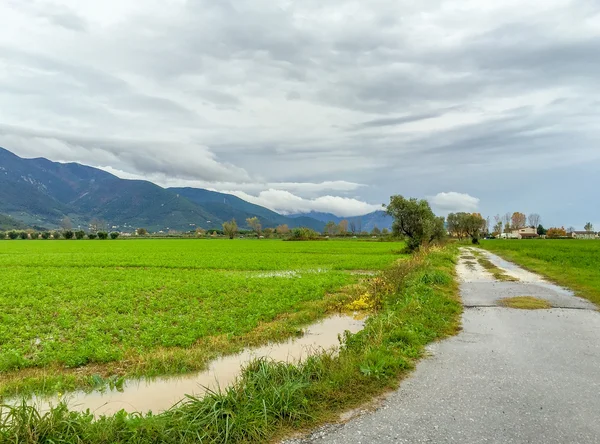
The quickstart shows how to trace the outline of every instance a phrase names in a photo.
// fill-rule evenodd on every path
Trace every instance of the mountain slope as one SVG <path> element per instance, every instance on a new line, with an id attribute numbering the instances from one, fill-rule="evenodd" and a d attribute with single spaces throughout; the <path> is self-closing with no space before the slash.
<path id="1" fill-rule="evenodd" d="M 382 229 L 384 228 L 391 229 L 393 221 L 392 217 L 388 215 L 385 211 L 380 210 L 360 216 L 340 217 L 330 213 L 318 212 L 300 213 L 289 215 L 289 217 L 294 218 L 310 217 L 326 223 L 332 221 L 337 224 L 343 220 L 347 220 L 349 224 L 354 223 L 357 230 L 370 232 L 375 227 Z"/>
<path id="2" fill-rule="evenodd" d="M 223 218 L 227 220 L 234 218 L 240 226 L 246 226 L 245 219 L 255 216 L 258 217 L 263 227 L 275 227 L 282 224 L 286 224 L 291 228 L 302 226 L 308 227 L 321 232 L 324 228 L 324 223 L 309 217 L 290 218 L 263 207 L 245 201 L 233 195 L 203 189 L 189 188 L 169 188 L 169 190 L 182 196 L 199 205 L 214 214 L 218 214 Z"/>
<path id="3" fill-rule="evenodd" d="M 0 212 L 12 216 L 27 225 L 43 225 L 56 228 L 67 215 L 75 227 L 86 227 L 92 219 L 103 219 L 109 228 L 127 231 L 139 227 L 144 227 L 152 231 L 169 230 L 189 231 L 199 227 L 207 229 L 220 228 L 224 220 L 236 219 L 240 227 L 246 227 L 245 219 L 257 216 L 265 228 L 285 224 L 292 228 L 298 226 L 307 226 L 319 231 L 323 230 L 324 224 L 305 215 L 292 219 L 231 195 L 201 189 L 183 188 L 166 189 L 147 181 L 121 179 L 102 170 L 74 163 L 56 163 L 43 158 L 23 159 L 0 147 Z"/>

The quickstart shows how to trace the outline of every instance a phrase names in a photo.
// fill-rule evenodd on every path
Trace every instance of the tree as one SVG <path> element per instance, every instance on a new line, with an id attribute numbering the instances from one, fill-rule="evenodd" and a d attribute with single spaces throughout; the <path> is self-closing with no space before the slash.
<path id="1" fill-rule="evenodd" d="M 344 219 L 345 220 L 341 220 L 338 225 L 339 234 L 343 235 L 347 234 L 348 230 L 348 221 Z"/>
<path id="2" fill-rule="evenodd" d="M 593 224 L 591 222 L 587 222 L 585 226 L 584 227 L 585 231 L 591 232 L 592 230 L 593 232 Z"/>
<path id="3" fill-rule="evenodd" d="M 381 232 L 383 236 L 384 235 L 388 235 L 389 233 L 389 229 L 386 227 L 384 227 Z"/>
<path id="4" fill-rule="evenodd" d="M 274 234 L 275 230 L 272 228 L 268 227 L 263 230 L 264 236 L 267 238 L 272 238 Z"/>
<path id="5" fill-rule="evenodd" d="M 381 234 L 381 230 L 376 226 L 375 225 L 371 232 L 371 235 L 376 236 L 377 236 Z"/>
<path id="6" fill-rule="evenodd" d="M 540 223 L 537 227 L 537 234 L 540 236 L 546 235 L 548 230 L 546 230 Z"/>
<path id="7" fill-rule="evenodd" d="M 512 228 L 513 230 L 517 230 L 525 227 L 526 225 L 527 219 L 525 215 L 525 214 L 518 212 L 514 212 L 511 217 L 511 222 Z"/>
<path id="8" fill-rule="evenodd" d="M 287 235 L 290 231 L 290 230 L 287 224 L 282 224 L 278 226 L 277 226 L 275 230 L 278 235 Z"/>
<path id="9" fill-rule="evenodd" d="M 338 225 L 333 221 L 329 221 L 325 226 L 325 233 L 330 236 L 332 236 L 336 234 L 338 230 Z"/>
<path id="10" fill-rule="evenodd" d="M 224 234 L 230 238 L 228 239 L 233 239 L 237 233 L 238 231 L 238 227 L 236 222 L 234 218 L 230 221 L 222 223 Z"/>
<path id="11" fill-rule="evenodd" d="M 97 234 L 93 233 L 89 233 L 88 235 L 88 239 L 91 240 L 93 240 L 97 238 Z"/>
<path id="12" fill-rule="evenodd" d="M 77 240 L 82 240 L 85 236 L 85 232 L 83 230 L 79 230 L 75 232 L 75 236 Z"/>
<path id="13" fill-rule="evenodd" d="M 247 218 L 246 221 L 247 225 L 255 232 L 258 237 L 260 237 L 262 233 L 262 226 L 257 216 L 251 218 Z"/>
<path id="14" fill-rule="evenodd" d="M 350 231 L 353 235 L 356 233 L 357 229 L 356 223 L 354 219 L 351 219 L 349 223 L 349 227 Z"/>
<path id="15" fill-rule="evenodd" d="M 66 216 L 62 219 L 61 223 L 61 227 L 63 231 L 68 231 L 72 230 L 72 223 L 69 217 Z"/>
<path id="16" fill-rule="evenodd" d="M 572 226 L 568 227 L 570 228 L 567 228 L 566 232 L 569 234 L 573 233 L 575 230 L 576 229 Z"/>
<path id="17" fill-rule="evenodd" d="M 390 197 L 390 202 L 386 209 L 387 214 L 394 218 L 392 229 L 394 235 L 407 237 L 407 248 L 412 251 L 416 250 L 421 246 L 443 238 L 444 227 L 443 218 L 437 218 L 432 211 L 427 201 L 414 198 L 407 199 L 400 195 L 395 195 Z"/>
<path id="18" fill-rule="evenodd" d="M 533 213 L 528 216 L 528 223 L 530 227 L 538 227 L 540 224 L 541 226 L 541 217 L 540 215 L 536 213 Z"/>
<path id="19" fill-rule="evenodd" d="M 110 234 L 110 238 L 114 240 L 118 238 L 120 234 L 119 232 L 111 232 Z"/>
<path id="20" fill-rule="evenodd" d="M 148 234 L 148 231 L 144 228 L 138 228 L 136 231 L 137 235 L 140 236 L 144 236 Z"/>
<path id="21" fill-rule="evenodd" d="M 99 231 L 97 234 L 98 239 L 102 240 L 106 240 L 108 237 L 108 233 L 103 231 Z"/>
<path id="22" fill-rule="evenodd" d="M 502 220 L 504 227 L 504 231 L 505 233 L 509 233 L 511 230 L 511 213 L 507 213 L 502 216 Z"/>
<path id="23" fill-rule="evenodd" d="M 46 240 L 49 239 L 50 235 L 50 232 L 46 231 L 44 231 L 43 233 L 42 231 L 41 237 L 42 235 L 42 239 Z"/>
<path id="24" fill-rule="evenodd" d="M 27 232 L 23 231 L 19 233 L 19 237 L 24 240 L 24 239 L 28 239 L 28 237 L 29 237 Z"/>
<path id="25" fill-rule="evenodd" d="M 52 238 L 56 240 L 61 238 L 61 233 L 59 231 L 55 231 L 53 232 L 52 233 Z"/>
<path id="26" fill-rule="evenodd" d="M 554 227 L 548 229 L 546 235 L 550 238 L 567 237 L 567 233 L 564 227 L 558 228 Z"/>
<path id="27" fill-rule="evenodd" d="M 19 237 L 19 233 L 13 230 L 12 230 L 8 232 L 7 235 L 10 238 L 8 239 L 14 240 L 18 238 Z"/>
<path id="28" fill-rule="evenodd" d="M 473 243 L 477 243 L 482 233 L 485 229 L 487 222 L 479 213 L 470 213 L 460 212 L 458 213 L 450 213 L 447 218 L 448 222 L 448 230 L 460 239 L 467 237 L 471 237 Z"/>
<path id="29" fill-rule="evenodd" d="M 73 239 L 74 235 L 73 231 L 71 230 L 67 230 L 63 232 L 63 235 L 65 239 L 69 240 Z"/>
<path id="30" fill-rule="evenodd" d="M 206 234 L 206 230 L 202 229 L 204 228 L 197 227 L 195 231 L 197 237 L 204 237 Z"/>

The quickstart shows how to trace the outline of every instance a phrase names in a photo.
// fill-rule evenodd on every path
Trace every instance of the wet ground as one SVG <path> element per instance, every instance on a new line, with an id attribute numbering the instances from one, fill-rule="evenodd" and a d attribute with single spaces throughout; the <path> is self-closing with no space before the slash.
<path id="1" fill-rule="evenodd" d="M 465 311 L 463 315 L 463 329 L 460 334 L 430 347 L 431 357 L 422 361 L 414 372 L 376 411 L 351 420 L 345 424 L 328 426 L 305 438 L 290 441 L 290 443 L 577 443 L 600 443 L 600 315 L 596 306 L 564 289 L 546 281 L 540 277 L 485 251 L 464 248 L 457 269 Z M 514 296 L 534 296 L 552 303 L 553 309 L 529 311 L 498 307 L 498 299 Z M 520 280 L 515 282 L 497 282 L 476 260 L 474 250 L 483 255 L 507 274 Z"/>
<path id="2" fill-rule="evenodd" d="M 247 350 L 235 355 L 227 356 L 212 362 L 206 371 L 184 376 L 132 381 L 127 382 L 122 392 L 112 391 L 87 393 L 83 392 L 74 392 L 62 398 L 55 397 L 48 399 L 34 399 L 29 402 L 36 405 L 42 411 L 48 410 L 49 406 L 58 404 L 62 400 L 66 401 L 72 411 L 84 411 L 88 409 L 97 416 L 113 414 L 123 409 L 129 412 L 148 412 L 159 413 L 168 409 L 190 395 L 201 397 L 208 390 L 216 390 L 231 385 L 240 374 L 242 368 L 255 358 L 269 358 L 277 361 L 298 362 L 315 352 L 336 349 L 339 345 L 339 336 L 346 331 L 356 333 L 364 328 L 364 322 L 349 316 L 333 316 L 309 326 L 301 337 L 292 339 L 285 342 Z"/>

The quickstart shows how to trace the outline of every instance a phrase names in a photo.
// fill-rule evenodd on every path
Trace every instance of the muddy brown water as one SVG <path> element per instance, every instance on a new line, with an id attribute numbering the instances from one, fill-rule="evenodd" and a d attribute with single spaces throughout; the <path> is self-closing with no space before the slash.
<path id="1" fill-rule="evenodd" d="M 33 397 L 28 404 L 37 406 L 38 410 L 45 411 L 63 401 L 67 403 L 70 410 L 83 412 L 89 409 L 95 416 L 110 415 L 122 410 L 129 412 L 158 413 L 167 410 L 183 400 L 189 395 L 200 398 L 209 390 L 215 391 L 232 385 L 241 372 L 242 368 L 255 359 L 266 358 L 278 361 L 297 363 L 302 361 L 312 354 L 325 350 L 335 350 L 340 347 L 339 336 L 345 332 L 356 333 L 364 328 L 364 321 L 350 316 L 339 315 L 327 318 L 306 328 L 303 336 L 284 342 L 246 350 L 238 354 L 223 357 L 210 363 L 207 370 L 190 375 L 131 381 L 126 382 L 123 391 L 87 392 L 74 392 L 62 397 L 57 396 L 49 398 Z"/>

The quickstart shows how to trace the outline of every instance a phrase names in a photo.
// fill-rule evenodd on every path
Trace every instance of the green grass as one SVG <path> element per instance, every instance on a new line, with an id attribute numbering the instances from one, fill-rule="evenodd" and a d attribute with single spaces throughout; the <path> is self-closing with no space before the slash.
<path id="1" fill-rule="evenodd" d="M 482 247 L 539 274 L 544 276 L 560 285 L 567 287 L 575 291 L 577 295 L 588 299 L 596 304 L 600 304 L 600 247 L 600 241 L 594 240 L 547 240 L 496 240 L 482 241 Z"/>
<path id="2" fill-rule="evenodd" d="M 204 442 L 216 443 L 267 442 L 282 436 L 288 431 L 313 426 L 334 418 L 341 410 L 356 406 L 374 396 L 397 386 L 400 377 L 408 372 L 423 354 L 425 344 L 458 331 L 461 308 L 457 295 L 457 284 L 453 278 L 457 252 L 454 248 L 428 252 L 397 263 L 382 274 L 386 284 L 380 309 L 368 319 L 365 329 L 357 334 L 345 336 L 343 346 L 338 356 L 327 354 L 316 355 L 298 366 L 261 360 L 249 365 L 235 384 L 223 392 L 210 394 L 202 399 L 189 399 L 181 405 L 160 415 L 127 414 L 123 412 L 94 421 L 93 414 L 70 413 L 63 405 L 43 414 L 26 405 L 6 409 L 0 416 L 0 442 L 31 443 L 181 443 Z"/>
<path id="3" fill-rule="evenodd" d="M 552 305 L 546 300 L 530 296 L 518 296 L 516 297 L 505 298 L 499 300 L 500 305 L 511 308 L 528 310 L 547 309 L 553 308 Z"/>
<path id="4" fill-rule="evenodd" d="M 78 388 L 91 389 L 120 377 L 149 376 L 187 372 L 202 369 L 208 361 L 223 353 L 232 353 L 248 345 L 274 340 L 282 340 L 296 333 L 301 326 L 325 315 L 336 303 L 334 295 L 341 287 L 359 281 L 349 270 L 380 270 L 401 257 L 393 251 L 400 249 L 398 244 L 367 242 L 303 242 L 216 240 L 135 240 L 125 241 L 1 241 L 0 247 L 0 396 L 38 392 L 63 392 Z"/>

